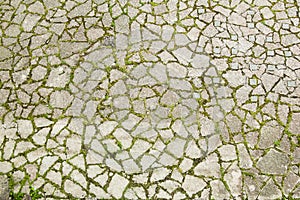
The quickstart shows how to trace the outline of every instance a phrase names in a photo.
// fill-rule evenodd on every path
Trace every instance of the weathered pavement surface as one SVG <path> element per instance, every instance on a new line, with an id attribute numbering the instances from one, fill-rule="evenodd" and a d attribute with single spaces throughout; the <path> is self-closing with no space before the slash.
<path id="1" fill-rule="evenodd" d="M 11 191 L 28 193 L 30 184 L 48 199 L 92 198 L 105 199 L 265 199 L 300 198 L 299 172 L 300 154 L 300 60 L 299 1 L 293 0 L 210 0 L 153 0 L 111 0 L 49 0 L 45 1 L 25 0 L 1 0 L 0 5 L 0 124 L 0 174 L 9 177 Z M 0 184 L 8 186 L 7 180 L 1 176 Z M 5 187 L 0 194 L 8 196 Z"/>

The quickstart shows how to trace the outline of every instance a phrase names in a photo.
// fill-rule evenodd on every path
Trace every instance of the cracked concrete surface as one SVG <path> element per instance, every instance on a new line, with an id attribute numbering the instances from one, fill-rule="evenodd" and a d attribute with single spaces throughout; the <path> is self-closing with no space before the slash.
<path id="1" fill-rule="evenodd" d="M 93 0 L 59 0 L 39 1 L 3 0 L 0 4 L 0 147 L 0 199 L 7 199 L 8 192 L 29 194 L 30 186 L 39 191 L 45 199 L 251 199 L 269 199 L 300 198 L 299 168 L 300 158 L 300 89 L 299 2 L 292 0 L 219 0 L 213 1 L 205 0 L 171 1 L 155 0 L 115 0 L 111 1 Z"/>

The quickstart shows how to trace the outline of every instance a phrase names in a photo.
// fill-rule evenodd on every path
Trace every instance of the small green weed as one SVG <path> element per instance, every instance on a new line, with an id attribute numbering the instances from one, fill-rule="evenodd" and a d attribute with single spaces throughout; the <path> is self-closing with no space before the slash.
<path id="1" fill-rule="evenodd" d="M 43 197 L 42 193 L 38 190 L 37 191 L 34 187 L 30 186 L 29 185 L 30 192 L 29 190 L 29 195 L 31 200 L 37 200 Z M 10 198 L 13 200 L 22 200 L 24 198 L 25 194 L 26 193 L 21 192 L 15 193 L 11 190 L 10 194 Z"/>
<path id="2" fill-rule="evenodd" d="M 275 148 L 276 147 L 280 146 L 280 141 L 278 140 L 277 139 L 274 143 Z"/>
<path id="3" fill-rule="evenodd" d="M 37 200 L 43 197 L 43 196 L 42 192 L 36 189 L 30 184 L 29 185 L 29 194 L 26 194 L 22 192 L 21 193 L 21 189 L 17 192 L 15 194 L 14 189 L 15 182 L 12 177 L 9 181 L 9 187 L 10 191 L 9 196 L 11 200 L 23 200 L 25 196 L 29 196 L 31 200 Z M 21 181 L 22 188 L 29 179 L 27 176 Z"/>
<path id="4" fill-rule="evenodd" d="M 25 194 L 21 192 L 15 193 L 12 191 L 10 191 L 10 196 L 9 194 L 10 198 L 10 199 L 15 200 L 22 200 L 25 195 Z"/>
<path id="5" fill-rule="evenodd" d="M 34 187 L 30 186 L 30 195 L 32 200 L 36 200 L 42 198 L 43 197 L 43 193 L 42 195 L 41 191 L 38 190 L 33 188 Z"/>

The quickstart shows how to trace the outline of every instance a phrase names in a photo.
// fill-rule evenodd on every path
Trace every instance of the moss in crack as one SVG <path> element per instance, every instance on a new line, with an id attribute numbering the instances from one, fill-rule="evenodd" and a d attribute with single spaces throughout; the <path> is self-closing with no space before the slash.
<path id="1" fill-rule="evenodd" d="M 117 140 L 117 142 L 116 142 L 118 147 L 121 149 L 122 149 L 122 143 L 121 142 Z"/>
<path id="2" fill-rule="evenodd" d="M 275 148 L 276 147 L 279 147 L 281 143 L 280 140 L 276 140 L 274 143 Z"/>
<path id="3" fill-rule="evenodd" d="M 25 177 L 21 182 L 21 189 L 17 192 L 14 191 L 14 187 L 16 183 L 15 182 L 13 178 L 10 178 L 9 181 L 9 189 L 10 191 L 9 196 L 11 200 L 23 200 L 26 196 L 26 199 L 36 200 L 40 199 L 44 196 L 42 192 L 36 189 L 29 183 L 29 194 L 26 194 L 21 191 L 22 187 L 23 188 L 27 181 L 29 181 L 29 177 L 25 176 Z"/>
<path id="4" fill-rule="evenodd" d="M 31 186 L 29 186 L 30 192 L 29 190 L 29 194 L 31 198 L 31 200 L 34 200 L 39 199 L 43 197 L 43 193 L 42 195 L 41 191 L 38 190 Z"/>
<path id="5" fill-rule="evenodd" d="M 11 176 L 9 179 L 9 192 L 10 190 L 9 195 L 10 199 L 15 200 L 22 200 L 25 195 L 22 191 L 21 193 L 21 190 L 25 183 L 27 179 L 25 176 L 25 179 L 20 182 L 21 186 L 22 187 L 18 190 L 20 191 L 15 192 L 14 189 L 15 185 L 17 184 L 13 178 Z"/>

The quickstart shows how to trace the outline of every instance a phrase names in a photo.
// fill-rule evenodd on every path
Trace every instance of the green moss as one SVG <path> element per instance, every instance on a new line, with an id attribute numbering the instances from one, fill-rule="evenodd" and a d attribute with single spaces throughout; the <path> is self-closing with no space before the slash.
<path id="1" fill-rule="evenodd" d="M 276 147 L 281 145 L 279 144 L 282 143 L 278 140 L 277 139 L 274 143 L 275 148 Z"/>
<path id="2" fill-rule="evenodd" d="M 154 2 L 150 2 L 151 6 L 158 6 L 159 4 Z"/>
<path id="3" fill-rule="evenodd" d="M 112 69 L 112 67 L 110 66 L 106 66 L 105 69 L 106 73 L 107 71 L 109 74 Z"/>
<path id="4" fill-rule="evenodd" d="M 119 146 L 120 148 L 121 149 L 122 149 L 122 145 L 120 141 L 117 141 L 118 148 Z"/>
<path id="5" fill-rule="evenodd" d="M 29 194 L 32 200 L 34 200 L 39 199 L 43 197 L 42 193 L 38 190 L 37 191 L 34 187 L 30 186 L 29 185 L 30 192 L 29 190 Z"/>
<path id="6" fill-rule="evenodd" d="M 15 193 L 11 191 L 10 194 L 10 198 L 13 200 L 22 200 L 24 198 L 25 194 L 21 192 Z"/>
<path id="7" fill-rule="evenodd" d="M 244 171 L 242 173 L 246 176 L 248 176 L 254 178 L 255 176 L 253 173 Z"/>
<path id="8" fill-rule="evenodd" d="M 118 68 L 121 72 L 126 73 L 128 72 L 127 66 L 123 65 L 125 66 L 119 66 Z"/>
<path id="9" fill-rule="evenodd" d="M 23 180 L 21 180 L 20 184 L 21 186 L 18 192 L 14 192 L 14 186 L 17 184 L 12 177 L 9 180 L 9 189 L 10 191 L 9 196 L 11 200 L 23 200 L 25 196 L 30 197 L 29 199 L 34 200 L 40 199 L 44 196 L 43 195 L 41 191 L 34 188 L 31 184 L 29 180 L 29 176 L 25 176 Z M 24 187 L 27 182 L 29 182 L 29 194 L 24 194 L 26 193 L 21 192 L 23 187 Z M 26 199 L 28 199 L 27 197 Z"/>

